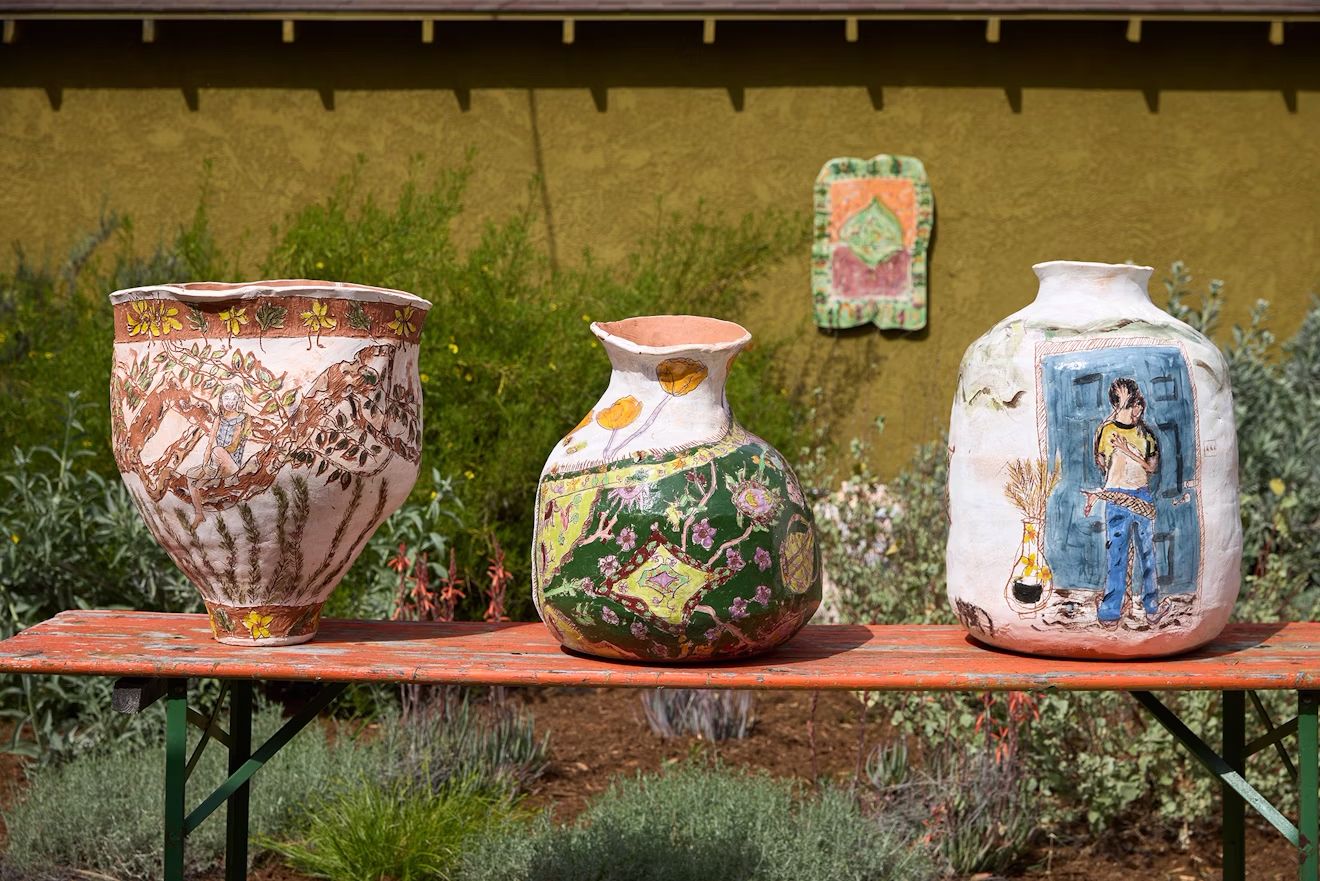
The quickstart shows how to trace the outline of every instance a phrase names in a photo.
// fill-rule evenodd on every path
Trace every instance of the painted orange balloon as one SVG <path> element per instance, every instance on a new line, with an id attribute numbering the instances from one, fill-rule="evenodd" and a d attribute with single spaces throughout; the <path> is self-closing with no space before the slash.
<path id="1" fill-rule="evenodd" d="M 686 395 L 696 389 L 707 376 L 708 371 L 705 365 L 698 361 L 686 358 L 673 358 L 661 362 L 657 369 L 657 377 L 665 392 L 674 396 Z"/>
<path id="2" fill-rule="evenodd" d="M 635 421 L 642 409 L 642 403 L 632 396 L 624 396 L 615 401 L 611 406 L 601 411 L 596 417 L 597 424 L 608 430 L 617 430 L 625 427 Z"/>

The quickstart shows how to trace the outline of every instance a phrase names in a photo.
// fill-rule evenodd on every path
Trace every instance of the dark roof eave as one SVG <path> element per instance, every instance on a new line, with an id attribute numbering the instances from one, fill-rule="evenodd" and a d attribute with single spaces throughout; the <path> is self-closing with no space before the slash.
<path id="1" fill-rule="evenodd" d="M 750 18 L 857 17 L 946 18 L 950 17 L 1095 18 L 1146 16 L 1177 18 L 1274 18 L 1282 16 L 1320 17 L 1320 0 L 1051 0 L 867 0 L 619 0 L 464 0 L 235 0 L 231 2 L 212 0 L 0 0 L 0 16 L 106 18 L 149 16 L 173 16 L 207 18 L 278 17 L 376 17 L 503 18 L 625 17 L 655 19 L 697 17 Z"/>

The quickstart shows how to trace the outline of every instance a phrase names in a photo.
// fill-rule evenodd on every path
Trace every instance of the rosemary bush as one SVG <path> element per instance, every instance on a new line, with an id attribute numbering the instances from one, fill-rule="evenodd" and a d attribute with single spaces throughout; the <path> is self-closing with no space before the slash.
<path id="1" fill-rule="evenodd" d="M 919 881 L 936 877 L 923 847 L 909 836 L 906 828 L 886 819 L 866 816 L 851 794 L 831 789 L 812 797 L 791 784 L 759 774 L 686 765 L 661 774 L 618 779 L 574 824 L 559 827 L 547 821 L 502 827 L 485 836 L 465 854 L 456 877 L 465 881 L 568 881 L 621 878 L 649 881 L 699 881 L 716 878 L 744 881 L 795 881 L 806 878 L 834 881 Z"/>

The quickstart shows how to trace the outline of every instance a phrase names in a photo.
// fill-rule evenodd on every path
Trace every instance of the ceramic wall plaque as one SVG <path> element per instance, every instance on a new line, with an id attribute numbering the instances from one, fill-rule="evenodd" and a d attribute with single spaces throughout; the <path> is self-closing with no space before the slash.
<path id="1" fill-rule="evenodd" d="M 950 533 L 947 558 L 949 597 L 959 617 L 976 639 L 1002 647 L 1058 656 L 1105 657 L 1151 656 L 1186 651 L 1215 637 L 1227 622 L 1239 590 L 1241 546 L 1235 426 L 1228 367 L 1218 348 L 1201 334 L 1156 307 L 1146 293 L 1151 267 L 1058 261 L 1036 265 L 1039 287 L 1035 302 L 997 324 L 969 348 L 962 363 L 950 426 Z"/>
<path id="2" fill-rule="evenodd" d="M 113 293 L 115 337 L 111 390 L 111 423 L 115 458 L 126 485 L 154 536 L 202 593 L 217 640 L 242 646 L 302 643 L 315 635 L 322 605 L 380 523 L 402 503 L 415 483 L 420 461 L 422 406 L 417 364 L 419 334 L 430 303 L 405 292 L 336 283 L 297 280 L 232 284 L 202 283 L 145 287 Z"/>
<path id="3" fill-rule="evenodd" d="M 927 319 L 927 260 L 933 220 L 933 200 L 923 164 L 916 157 L 879 155 L 871 159 L 837 158 L 824 164 L 814 186 L 814 237 L 812 255 L 812 284 L 815 321 L 822 328 L 841 329 L 872 323 L 881 328 L 916 330 L 925 327 Z"/>
<path id="4" fill-rule="evenodd" d="M 813 516 L 791 467 L 779 453 L 735 422 L 725 395 L 725 381 L 739 351 L 751 338 L 744 328 L 730 322 L 690 316 L 652 316 L 591 325 L 614 367 L 608 386 L 596 405 L 550 454 L 538 487 L 533 558 L 533 597 L 544 623 L 565 646 L 586 653 L 620 659 L 683 661 L 745 657 L 771 649 L 791 637 L 811 616 L 821 599 L 820 556 Z"/>

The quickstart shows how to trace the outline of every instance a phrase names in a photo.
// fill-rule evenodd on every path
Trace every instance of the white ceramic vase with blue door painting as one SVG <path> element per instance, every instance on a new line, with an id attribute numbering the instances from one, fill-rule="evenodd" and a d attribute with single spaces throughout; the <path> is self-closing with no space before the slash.
<path id="1" fill-rule="evenodd" d="M 1235 424 L 1228 366 L 1215 344 L 1153 304 L 1147 290 L 1151 267 L 1053 260 L 1034 266 L 1040 285 L 1034 302 L 1001 321 L 969 347 L 962 362 L 950 427 L 948 590 L 953 609 L 974 639 L 1000 647 L 1044 655 L 1105 658 L 1156 656 L 1186 651 L 1213 639 L 1226 625 L 1239 590 L 1241 549 Z"/>

